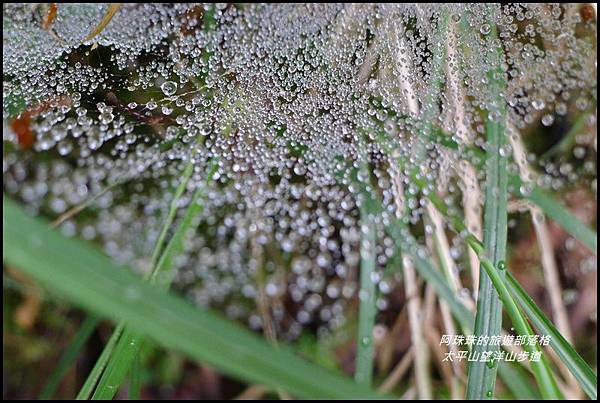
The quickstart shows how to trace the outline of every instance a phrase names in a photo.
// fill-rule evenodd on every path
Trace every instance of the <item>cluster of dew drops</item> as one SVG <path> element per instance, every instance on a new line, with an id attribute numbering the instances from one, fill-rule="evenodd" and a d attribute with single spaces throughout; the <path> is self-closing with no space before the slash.
<path id="1" fill-rule="evenodd" d="M 348 309 L 360 297 L 359 274 L 361 258 L 375 258 L 376 305 L 381 312 L 391 309 L 389 295 L 402 288 L 396 242 L 385 229 L 392 220 L 402 219 L 419 233 L 432 233 L 431 223 L 425 218 L 425 192 L 439 192 L 454 211 L 460 211 L 464 186 L 459 177 L 459 163 L 470 146 L 485 149 L 485 119 L 508 119 L 514 134 L 536 125 L 550 128 L 565 120 L 565 115 L 586 113 L 595 120 L 596 89 L 595 22 L 584 19 L 576 5 L 564 5 L 266 4 L 123 4 L 107 26 L 93 39 L 84 41 L 107 13 L 108 4 L 59 4 L 54 20 L 47 25 L 48 5 L 3 4 L 3 191 L 24 203 L 30 212 L 54 219 L 94 198 L 87 208 L 60 223 L 62 233 L 98 243 L 114 260 L 141 272 L 150 270 L 150 257 L 187 166 L 193 171 L 178 205 L 178 221 L 192 202 L 203 206 L 186 238 L 183 253 L 176 257 L 173 287 L 201 306 L 216 307 L 260 330 L 263 320 L 256 307 L 257 297 L 265 296 L 278 337 L 294 338 L 308 325 L 325 334 L 346 324 Z M 583 165 L 595 192 L 595 139 L 581 138 L 571 159 L 540 161 L 534 153 L 527 155 L 538 184 L 554 190 L 579 179 L 576 167 Z M 375 230 L 375 243 L 360 244 L 366 230 L 361 212 L 366 192 L 380 202 L 381 211 L 367 215 Z M 461 271 L 466 250 L 459 236 L 454 236 L 450 250 Z M 434 131 L 447 132 L 460 147 L 452 150 L 431 139 Z M 415 172 L 428 183 L 421 193 L 410 179 Z M 499 48 L 503 55 L 491 79 L 490 62 Z M 505 81 L 505 87 L 493 91 L 495 81 Z M 508 144 L 499 151 L 509 157 L 512 151 Z M 195 189 L 203 189 L 201 199 L 194 199 Z M 482 186 L 486 178 L 481 172 L 477 179 Z M 519 172 L 513 161 L 508 169 Z"/>

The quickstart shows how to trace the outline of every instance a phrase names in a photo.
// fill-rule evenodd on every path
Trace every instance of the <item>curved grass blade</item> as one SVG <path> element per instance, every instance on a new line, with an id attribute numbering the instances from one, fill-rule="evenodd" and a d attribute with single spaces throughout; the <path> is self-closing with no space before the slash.
<path id="1" fill-rule="evenodd" d="M 465 226 L 464 221 L 455 216 L 450 216 L 448 206 L 434 192 L 429 192 L 427 196 L 441 213 L 448 218 L 456 231 L 460 233 L 468 244 L 476 253 L 480 259 L 482 266 L 499 296 L 501 301 L 508 306 L 507 310 L 518 333 L 525 336 L 534 335 L 532 331 L 503 285 L 502 276 L 495 270 L 493 265 L 488 259 L 484 257 L 485 247 L 475 236 L 471 234 Z M 556 384 L 551 371 L 543 355 L 539 361 L 532 364 L 534 375 L 538 384 L 542 390 L 542 396 L 553 398 L 563 398 Z M 420 260 L 418 268 L 422 270 L 424 278 L 434 278 L 431 274 L 434 270 L 430 267 L 427 271 L 427 260 Z M 401 230 L 391 226 L 396 233 L 391 235 L 396 239 L 404 242 L 411 237 L 402 235 Z M 428 184 L 417 176 L 413 176 L 414 181 L 422 190 Z M 481 399 L 493 397 L 493 389 L 488 389 Z M 502 369 L 505 381 L 511 384 L 512 377 Z M 529 353 L 538 352 L 540 348 L 531 345 Z M 408 246 L 407 250 L 413 250 L 412 254 L 419 259 L 420 255 Z M 451 301 L 447 293 L 440 293 L 440 296 Z M 518 392 L 520 386 L 512 384 L 513 388 Z M 461 308 L 454 307 L 453 311 L 454 315 Z M 438 284 L 436 290 L 444 289 Z M 494 384 L 496 372 L 494 370 L 493 378 Z M 491 368 L 496 368 L 499 366 L 494 364 Z M 507 187 L 505 176 L 504 186 Z M 506 209 L 506 200 L 503 201 Z M 466 315 L 458 313 L 466 318 Z M 487 369 L 487 363 L 483 363 Z M 506 175 L 506 168 L 503 172 Z M 437 283 L 442 283 L 441 279 Z"/>
<path id="2" fill-rule="evenodd" d="M 120 387 L 122 383 L 138 354 L 143 338 L 140 334 L 134 332 L 126 327 L 116 346 L 113 354 L 92 396 L 92 400 L 108 400 L 112 399 Z"/>
<path id="3" fill-rule="evenodd" d="M 494 267 L 489 260 L 480 256 L 481 265 L 490 279 L 499 296 L 506 311 L 512 322 L 517 334 L 527 337 L 534 335 L 531 328 L 519 309 L 507 288 L 503 277 L 499 272 L 507 270 Z M 558 387 L 548 364 L 537 343 L 533 345 L 526 343 L 523 347 L 530 355 L 539 354 L 540 358 L 539 361 L 530 360 L 531 367 L 541 392 L 542 398 L 547 399 L 564 399 Z M 494 393 L 487 393 L 488 397 Z"/>
<path id="4" fill-rule="evenodd" d="M 484 254 L 485 250 L 484 246 L 475 236 L 468 232 L 463 220 L 456 215 L 452 215 L 444 201 L 438 197 L 435 193 L 429 192 L 427 196 L 435 206 L 450 222 L 455 231 L 462 234 L 467 243 L 476 253 L 481 258 Z M 564 225 L 572 225 L 572 222 L 581 223 L 565 211 L 557 208 L 555 208 L 556 214 L 560 214 Z M 421 188 L 425 188 L 427 184 L 423 179 L 416 177 L 412 177 L 413 181 Z M 550 197 L 540 192 L 543 196 L 543 201 L 557 207 L 557 203 L 553 201 Z M 595 239 L 595 234 L 582 224 L 579 226 L 584 229 L 583 232 L 591 232 L 592 235 L 587 236 Z M 517 177 L 511 177 L 511 182 L 516 183 L 520 186 L 520 179 Z M 544 368 L 543 371 L 549 373 L 549 367 L 543 363 Z M 511 379 L 510 374 L 506 374 L 506 379 L 509 383 Z M 395 235 L 394 239 L 402 239 L 402 236 Z M 547 389 L 552 391 L 553 387 Z M 416 267 L 423 267 L 422 263 L 421 265 Z M 425 278 L 427 274 L 422 274 Z M 494 267 L 488 261 L 492 268 Z M 440 294 L 442 297 L 444 294 Z"/>
<path id="5" fill-rule="evenodd" d="M 85 400 L 89 399 L 113 352 L 119 338 L 124 329 L 125 325 L 123 321 L 120 321 L 114 330 L 109 339 L 100 356 L 96 361 L 94 367 L 86 379 L 75 400 Z"/>
<path id="6" fill-rule="evenodd" d="M 564 153 L 568 152 L 576 143 L 577 136 L 580 134 L 586 123 L 586 119 L 589 117 L 590 113 L 593 113 L 593 109 L 591 108 L 579 115 L 575 120 L 572 126 L 568 132 L 564 135 L 560 142 L 559 142 L 553 146 L 540 157 L 541 160 L 547 160 L 557 154 Z"/>
<path id="7" fill-rule="evenodd" d="M 465 239 L 467 243 L 476 253 L 481 260 L 482 266 L 488 273 L 492 272 L 496 276 L 498 276 L 497 270 L 493 266 L 489 260 L 484 257 L 485 248 L 476 237 L 469 233 L 463 222 L 455 218 L 451 220 L 455 230 L 461 233 L 465 234 Z M 534 374 L 542 391 L 543 396 L 554 395 L 557 399 L 561 395 L 555 383 L 549 367 L 543 356 L 541 362 L 535 363 L 536 367 Z M 560 335 L 559 331 L 547 326 L 552 323 L 547 320 L 545 321 L 540 321 L 539 327 L 540 331 L 545 324 L 544 331 L 553 336 L 551 340 L 558 339 L 562 340 L 560 347 L 556 341 L 557 348 L 562 348 L 570 354 L 572 359 L 578 356 L 574 349 L 562 336 L 556 337 L 553 332 Z M 596 375 L 586 369 L 587 365 L 583 360 L 578 360 L 570 364 L 579 366 L 576 370 L 585 375 L 587 379 L 585 382 L 597 384 Z M 513 322 L 516 321 L 524 322 L 526 326 L 521 328 L 526 329 L 529 335 L 533 334 L 532 330 L 522 317 L 521 313 L 518 309 L 514 310 L 508 314 Z M 530 308 L 532 313 L 527 312 L 534 323 L 540 318 L 544 317 L 542 312 L 538 309 Z M 443 201 L 430 196 L 430 200 L 435 200 L 436 207 L 439 205 L 441 211 L 447 216 L 449 210 Z M 500 289 L 506 289 L 502 282 L 496 282 L 492 281 L 494 286 L 499 293 Z M 512 302 L 504 299 L 501 293 L 501 298 L 505 306 L 514 304 L 514 300 L 509 298 Z M 521 290 L 521 299 L 526 300 L 527 294 Z M 510 374 L 507 374 L 507 380 L 510 381 Z M 531 299 L 531 306 L 536 307 Z M 539 318 L 533 319 L 536 314 Z M 552 340 L 550 346 L 554 346 Z M 509 273 L 509 280 L 512 276 Z M 513 315 L 517 312 L 517 316 Z M 520 330 L 517 330 L 521 335 Z"/>
<path id="8" fill-rule="evenodd" d="M 38 397 L 41 400 L 45 400 L 52 397 L 64 376 L 77 357 L 81 350 L 85 345 L 87 341 L 92 334 L 99 322 L 99 318 L 94 315 L 88 315 L 84 320 L 69 346 L 56 366 Z"/>
<path id="9" fill-rule="evenodd" d="M 434 287 L 438 296 L 448 304 L 454 317 L 459 323 L 465 335 L 471 335 L 474 321 L 474 315 L 456 296 L 447 284 L 447 280 L 433 265 L 427 258 L 421 256 L 419 251 L 415 245 L 415 241 L 411 236 L 402 235 L 401 229 L 401 224 L 391 224 L 388 228 L 394 238 L 399 240 L 406 253 L 410 254 L 419 273 L 426 281 Z M 513 393 L 516 398 L 521 399 L 530 399 L 539 397 L 538 391 L 520 375 L 516 374 L 517 369 L 513 368 L 507 368 L 506 362 L 500 362 L 498 368 L 498 373 L 504 383 Z"/>
<path id="10" fill-rule="evenodd" d="M 414 239 L 401 220 L 396 220 L 386 227 L 386 230 L 396 242 L 398 248 L 403 250 L 412 257 L 416 268 L 424 279 L 433 286 L 439 297 L 448 303 L 453 315 L 457 319 L 465 334 L 472 334 L 473 320 L 473 315 L 469 310 L 456 296 L 447 283 L 446 279 L 420 251 Z M 516 398 L 527 399 L 538 396 L 537 390 L 531 388 L 529 384 L 516 376 L 513 368 L 507 368 L 502 361 L 499 366 L 498 371 L 504 383 L 514 394 Z M 484 250 L 480 241 L 473 235 L 469 233 L 463 221 L 453 218 L 452 222 L 455 229 L 465 236 L 465 241 L 475 251 L 479 257 L 483 256 Z M 449 213 L 446 204 L 433 193 L 429 193 L 428 196 L 446 217 Z M 380 201 L 375 207 L 381 209 Z M 542 370 L 549 372 L 547 365 Z"/>
<path id="11" fill-rule="evenodd" d="M 126 371 L 124 372 L 113 364 L 113 360 L 122 363 L 122 365 L 128 367 L 131 365 L 131 361 L 125 361 L 123 357 L 133 358 L 129 353 L 121 351 L 130 347 L 132 340 L 121 341 L 119 338 L 124 328 L 124 323 L 120 323 L 115 329 L 113 335 L 116 333 L 115 339 L 111 338 L 107 344 L 99 360 L 85 382 L 77 398 L 88 399 L 92 391 L 97 387 L 96 383 L 99 379 L 102 386 L 110 385 L 109 393 L 96 390 L 93 396 L 106 396 L 111 393 L 110 399 L 118 389 L 113 387 L 118 381 L 111 374 L 104 371 L 107 364 L 111 371 L 117 371 L 114 373 L 126 375 Z M 183 173 L 181 182 L 176 189 L 164 224 L 155 246 L 151 260 L 151 267 L 156 269 L 156 264 L 165 241 L 168 231 L 172 224 L 175 218 L 179 201 L 185 190 L 187 183 L 193 172 L 193 164 L 189 163 L 186 167 Z M 125 332 L 131 337 L 134 338 L 129 332 Z M 116 346 L 116 352 L 112 353 Z"/>
<path id="12" fill-rule="evenodd" d="M 189 162 L 184 169 L 182 176 L 182 180 L 176 189 L 174 193 L 166 219 L 153 251 L 151 259 L 151 266 L 153 271 L 152 276 L 157 269 L 157 264 L 161 253 L 169 230 L 176 216 L 178 209 L 178 204 L 187 186 L 189 180 L 193 172 L 193 163 Z"/>
<path id="13" fill-rule="evenodd" d="M 191 228 L 194 218 L 198 216 L 203 210 L 203 204 L 200 202 L 203 198 L 206 187 L 213 180 L 218 168 L 218 161 L 214 160 L 210 163 L 209 171 L 205 182 L 205 186 L 198 188 L 195 192 L 183 218 L 173 236 L 165 248 L 159 259 L 155 270 L 150 279 L 151 284 L 157 282 L 166 288 L 171 284 L 168 278 L 168 273 L 172 266 L 172 261 L 183 249 L 186 233 Z"/>
<path id="14" fill-rule="evenodd" d="M 141 396 L 141 361 L 139 353 L 134 360 L 131 371 L 129 386 L 129 390 L 128 391 L 130 400 L 140 400 Z"/>
<path id="15" fill-rule="evenodd" d="M 173 348 L 183 352 L 193 359 L 205 362 L 234 377 L 276 388 L 280 387 L 301 398 L 322 398 L 343 399 L 375 398 L 382 397 L 373 391 L 342 376 L 308 362 L 298 357 L 285 345 L 276 350 L 251 332 L 222 318 L 213 312 L 202 310 L 173 295 L 157 289 L 126 269 L 116 266 L 98 251 L 84 242 L 66 238 L 56 231 L 49 229 L 46 223 L 26 215 L 16 203 L 4 197 L 3 226 L 3 259 L 34 278 L 50 290 L 87 309 L 114 320 L 125 320 L 133 330 L 147 335 L 168 348 Z"/>
<path id="16" fill-rule="evenodd" d="M 167 289 L 171 281 L 167 278 L 172 265 L 172 258 L 182 251 L 185 235 L 190 228 L 193 220 L 202 210 L 203 205 L 199 203 L 206 187 L 197 189 L 186 211 L 185 216 L 159 258 L 158 250 L 162 250 L 167 233 L 175 218 L 179 201 L 184 192 L 193 171 L 193 164 L 189 163 L 184 172 L 183 180 L 178 187 L 175 192 L 167 218 L 156 245 L 152 258 L 154 270 L 151 274 L 149 281 L 152 285 L 160 279 L 159 289 Z M 124 382 L 129 370 L 138 354 L 143 340 L 143 336 L 127 329 L 119 341 L 93 396 L 93 399 L 112 399 L 120 387 Z M 218 162 L 212 161 L 205 184 L 210 183 L 218 167 Z"/>
<path id="17" fill-rule="evenodd" d="M 563 206 L 557 202 L 549 195 L 537 186 L 528 192 L 523 190 L 522 181 L 518 178 L 510 178 L 515 189 L 514 191 L 521 197 L 530 201 L 542 209 L 547 216 L 559 225 L 572 236 L 583 244 L 595 254 L 597 254 L 597 233 L 589 228 Z"/>
<path id="18" fill-rule="evenodd" d="M 550 345 L 577 380 L 587 395 L 593 400 L 597 400 L 597 376 L 589 366 L 557 329 L 520 285 L 509 272 L 506 277 L 506 285 L 512 295 L 517 301 L 539 332 L 550 336 Z"/>

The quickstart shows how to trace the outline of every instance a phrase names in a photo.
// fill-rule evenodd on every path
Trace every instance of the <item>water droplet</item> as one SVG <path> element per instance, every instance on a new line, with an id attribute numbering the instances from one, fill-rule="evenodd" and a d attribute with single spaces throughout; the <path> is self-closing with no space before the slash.
<path id="1" fill-rule="evenodd" d="M 104 111 L 106 112 L 101 113 L 99 117 L 100 122 L 103 124 L 107 124 L 113 121 L 114 117 L 114 116 L 112 113 L 108 112 Z"/>
<path id="2" fill-rule="evenodd" d="M 499 152 L 499 154 L 503 157 L 507 157 L 512 153 L 512 149 L 511 145 L 507 144 L 500 147 Z"/>
<path id="3" fill-rule="evenodd" d="M 537 111 L 544 109 L 546 105 L 544 101 L 539 99 L 535 99 L 531 103 L 535 110 L 539 110 Z"/>
<path id="4" fill-rule="evenodd" d="M 176 93 L 178 87 L 176 82 L 172 81 L 166 81 L 160 87 L 162 91 L 166 96 L 170 96 Z"/>
<path id="5" fill-rule="evenodd" d="M 541 121 L 544 126 L 550 126 L 553 124 L 554 120 L 554 116 L 550 114 L 547 114 L 543 116 Z"/>
<path id="6" fill-rule="evenodd" d="M 370 298 L 370 294 L 369 291 L 361 289 L 359 292 L 359 298 L 361 301 L 365 301 L 369 299 Z"/>

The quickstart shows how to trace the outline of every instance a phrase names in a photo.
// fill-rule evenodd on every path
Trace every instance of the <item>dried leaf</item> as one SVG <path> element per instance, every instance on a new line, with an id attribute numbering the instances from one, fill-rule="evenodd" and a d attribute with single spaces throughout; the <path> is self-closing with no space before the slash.
<path id="1" fill-rule="evenodd" d="M 30 113 L 24 112 L 16 118 L 12 120 L 10 124 L 12 129 L 15 133 L 17 137 L 17 140 L 22 149 L 29 149 L 33 146 L 34 142 L 34 135 L 32 131 L 30 126 L 31 122 Z"/>
<path id="2" fill-rule="evenodd" d="M 88 41 L 92 39 L 102 32 L 110 22 L 116 13 L 121 7 L 121 3 L 112 3 L 109 7 L 104 17 L 96 27 L 83 41 Z"/>
<path id="3" fill-rule="evenodd" d="M 48 31 L 56 18 L 58 9 L 57 4 L 58 3 L 50 3 L 45 17 L 43 22 L 42 27 L 44 30 Z"/>

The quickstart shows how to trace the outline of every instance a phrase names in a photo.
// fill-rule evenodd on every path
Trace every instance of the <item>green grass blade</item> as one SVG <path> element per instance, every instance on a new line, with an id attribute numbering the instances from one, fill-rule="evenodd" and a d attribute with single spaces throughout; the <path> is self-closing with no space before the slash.
<path id="1" fill-rule="evenodd" d="M 158 261 L 157 266 L 150 280 L 151 284 L 157 282 L 163 287 L 167 287 L 171 284 L 168 276 L 173 260 L 183 249 L 186 234 L 191 227 L 194 219 L 202 212 L 203 208 L 202 200 L 207 186 L 213 179 L 218 167 L 218 161 L 214 160 L 210 164 L 208 173 L 205 182 L 205 186 L 201 187 L 196 190 L 181 222 L 166 247 Z"/>
<path id="2" fill-rule="evenodd" d="M 185 191 L 188 182 L 193 172 L 194 163 L 189 162 L 184 170 L 182 177 L 182 180 L 174 193 L 169 210 L 168 214 L 156 244 L 154 248 L 151 260 L 151 265 L 153 272 L 156 271 L 156 266 L 161 253 L 163 249 L 163 246 L 167 236 L 168 231 L 175 219 L 176 214 L 178 210 L 178 204 L 182 195 Z"/>
<path id="3" fill-rule="evenodd" d="M 126 329 L 115 350 L 93 396 L 94 400 L 99 399 L 103 400 L 113 398 L 124 381 L 138 353 L 144 336 Z M 158 260 L 153 256 L 155 263 L 149 282 L 153 284 L 160 278 L 160 289 L 168 288 L 170 281 L 167 277 L 171 268 L 172 258 L 182 252 L 185 235 L 190 228 L 193 220 L 202 210 L 203 205 L 199 203 L 206 187 L 197 189 L 187 209 L 183 219 Z M 156 246 L 155 251 L 161 248 L 168 229 L 174 220 L 178 202 L 183 194 L 191 175 L 193 165 L 189 164 L 190 169 L 186 169 L 183 180 L 175 192 L 175 198 L 172 202 L 170 211 L 159 240 Z M 218 167 L 217 161 L 212 161 L 205 184 L 210 183 Z"/>
<path id="4" fill-rule="evenodd" d="M 125 326 L 123 321 L 120 321 L 111 335 L 100 356 L 97 360 L 92 370 L 86 379 L 76 398 L 78 400 L 85 400 L 89 399 L 96 385 L 106 366 L 109 359 L 112 354 L 122 332 Z"/>
<path id="5" fill-rule="evenodd" d="M 43 400 L 51 398 L 54 394 L 65 374 L 73 363 L 100 321 L 95 315 L 88 315 L 75 335 L 71 343 L 56 366 L 38 397 L 38 399 Z"/>
<path id="6" fill-rule="evenodd" d="M 469 233 L 464 224 L 464 220 L 457 216 L 451 215 L 445 202 L 438 197 L 433 193 L 429 193 L 427 196 L 435 206 L 450 222 L 455 230 L 463 235 L 468 244 L 476 253 L 481 258 L 484 254 L 486 249 L 476 237 Z M 580 231 L 578 232 L 571 229 L 570 233 L 575 236 L 577 233 L 581 238 L 581 232 L 588 233 L 588 238 L 593 240 L 593 246 L 595 246 L 595 234 L 564 210 L 548 196 L 544 194 L 538 189 L 533 194 L 542 196 L 538 198 L 534 197 L 533 201 L 543 202 L 552 206 L 553 210 L 550 214 L 558 215 L 561 218 L 559 223 L 565 227 L 570 228 L 569 226 L 578 228 Z M 546 385 L 545 394 L 553 394 L 560 397 L 560 391 L 554 387 L 553 377 L 547 364 L 543 362 L 541 371 L 544 381 L 537 381 L 541 385 Z M 422 179 L 416 177 L 412 180 L 421 188 L 425 188 L 428 184 Z M 518 177 L 512 177 L 511 181 L 517 188 L 521 185 Z M 505 381 L 510 383 L 512 378 L 507 373 Z M 492 397 L 493 393 L 489 396 L 490 390 L 485 391 L 485 397 Z M 420 273 L 427 279 L 427 270 Z M 401 239 L 403 236 L 393 235 L 395 239 Z M 417 269 L 426 266 L 421 262 Z M 493 265 L 488 261 L 488 265 L 493 269 Z M 579 227 L 573 225 L 573 223 L 577 223 Z M 455 308 L 452 312 L 456 315 Z M 440 293 L 443 298 L 445 294 Z"/>
<path id="7" fill-rule="evenodd" d="M 494 266 L 505 259 L 507 232 L 506 159 L 501 157 L 498 152 L 500 143 L 498 139 L 502 130 L 499 123 L 488 123 L 488 130 L 491 135 L 490 142 L 494 145 L 490 148 L 489 165 L 486 182 L 486 198 L 484 216 L 484 247 L 490 254 Z M 500 336 L 502 321 L 502 305 L 495 289 L 485 270 L 481 270 L 474 335 L 477 336 Z M 489 392 L 494 390 L 497 367 L 489 368 L 485 362 L 474 361 L 469 364 L 468 375 L 467 399 L 480 399 L 492 397 Z M 473 347 L 476 353 L 490 350 L 491 346 L 477 346 Z M 495 346 L 492 351 L 498 350 Z"/>
<path id="8" fill-rule="evenodd" d="M 102 374 L 105 368 L 112 356 L 119 362 L 122 355 L 129 356 L 120 350 L 130 345 L 131 340 L 126 341 L 124 344 L 120 342 L 114 356 L 112 354 L 118 340 L 119 334 L 111 337 L 101 356 L 102 360 L 96 363 L 94 370 L 90 373 L 79 394 L 82 399 L 88 399 L 94 389 L 101 375 L 103 380 L 107 375 Z M 188 182 L 193 172 L 193 163 L 188 163 L 182 175 L 183 179 L 176 189 L 170 207 L 167 217 L 155 246 L 151 260 L 152 274 L 153 275 L 169 229 L 175 218 L 177 210 L 177 203 L 184 192 Z M 125 324 L 121 323 L 114 330 L 120 334 L 123 330 Z M 117 382 L 111 378 L 111 385 Z M 124 372 L 117 370 L 117 374 Z M 113 395 L 117 392 L 114 388 Z M 109 366 L 114 369 L 114 365 Z M 105 381 L 100 381 L 104 385 Z"/>
<path id="9" fill-rule="evenodd" d="M 92 400 L 108 400 L 112 399 L 122 384 L 138 354 L 143 337 L 138 333 L 133 331 L 127 327 L 124 331 L 116 346 L 114 353 L 109 361 L 92 397 Z"/>
<path id="10" fill-rule="evenodd" d="M 501 95 L 506 86 L 504 75 L 500 67 L 503 53 L 502 49 L 495 49 L 490 51 L 489 59 L 488 86 L 490 101 L 493 105 L 488 112 L 486 127 L 487 142 L 486 147 L 486 171 L 484 217 L 484 248 L 488 253 L 494 267 L 505 259 L 507 238 L 507 158 L 501 155 L 500 150 L 506 143 L 506 139 L 504 123 L 506 113 L 505 102 Z M 490 278 L 486 274 L 486 270 L 481 268 L 474 333 L 475 337 L 483 337 L 499 336 L 502 328 L 502 304 Z M 469 365 L 468 370 L 467 399 L 492 399 L 494 390 L 497 370 L 497 366 L 489 367 L 486 362 L 472 361 Z M 499 346 L 475 345 L 474 350 L 475 354 L 480 354 L 485 351 L 497 351 Z M 490 38 L 496 38 L 496 26 L 492 22 L 491 27 Z"/>
<path id="11" fill-rule="evenodd" d="M 65 237 L 42 221 L 26 215 L 16 203 L 3 197 L 3 258 L 7 262 L 33 278 L 50 290 L 66 299 L 100 315 L 117 321 L 124 320 L 135 331 L 145 334 L 164 346 L 181 351 L 191 358 L 214 366 L 230 376 L 273 387 L 279 387 L 301 398 L 374 398 L 382 397 L 366 387 L 299 358 L 287 347 L 282 345 L 276 350 L 269 346 L 266 342 L 242 327 L 223 319 L 213 312 L 202 310 L 179 298 L 142 281 L 139 277 L 122 267 L 118 267 L 96 249 L 82 241 Z"/>
<path id="12" fill-rule="evenodd" d="M 559 225 L 572 236 L 588 248 L 597 255 L 597 233 L 589 228 L 575 216 L 568 212 L 567 208 L 558 203 L 549 195 L 537 186 L 528 192 L 523 190 L 522 182 L 517 178 L 510 178 L 517 195 L 530 201 L 542 209 L 547 216 Z"/>
<path id="13" fill-rule="evenodd" d="M 501 276 L 493 265 L 485 256 L 485 247 L 478 241 L 476 237 L 469 233 L 463 222 L 457 219 L 451 220 L 456 229 L 463 234 L 467 243 L 477 254 L 486 273 L 489 277 L 512 321 L 519 334 L 527 336 L 534 333 L 522 315 L 508 291 Z M 543 355 L 541 361 L 532 363 L 533 372 L 538 384 L 542 391 L 542 396 L 553 398 L 563 398 L 555 382 L 551 371 Z M 443 201 L 438 200 L 442 211 L 447 215 L 448 210 Z M 486 395 L 486 397 L 492 397 L 494 392 L 490 389 Z M 532 351 L 538 351 L 537 344 Z M 510 383 L 510 378 L 505 379 Z"/>
<path id="14" fill-rule="evenodd" d="M 597 400 L 597 376 L 590 367 L 563 336 L 535 303 L 531 297 L 526 293 L 514 277 L 508 272 L 506 279 L 506 284 L 510 292 L 525 312 L 537 330 L 542 333 L 550 336 L 550 345 L 577 380 L 587 395 L 593 400 Z"/>
<path id="15" fill-rule="evenodd" d="M 139 353 L 135 358 L 132 366 L 129 385 L 129 400 L 140 400 L 141 396 L 141 361 Z"/>
<path id="16" fill-rule="evenodd" d="M 415 245 L 415 241 L 413 237 L 402 235 L 400 224 L 391 224 L 388 230 L 392 232 L 394 238 L 400 241 L 403 249 L 412 257 L 416 268 L 421 276 L 430 284 L 434 287 L 439 298 L 448 304 L 454 317 L 459 323 L 465 335 L 473 334 L 472 329 L 473 328 L 474 316 L 468 309 L 456 296 L 447 284 L 447 280 L 433 265 L 429 260 L 421 255 L 419 250 Z M 517 373 L 517 369 L 524 372 L 521 368 L 507 368 L 506 362 L 500 362 L 498 373 L 504 383 L 513 393 L 516 398 L 521 399 L 539 398 L 539 393 L 522 375 Z"/>
<path id="17" fill-rule="evenodd" d="M 480 256 L 481 265 L 489 277 L 501 300 L 505 310 L 510 318 L 515 330 L 518 334 L 526 337 L 533 336 L 533 331 L 516 304 L 510 293 L 500 272 L 506 271 L 505 269 L 497 268 L 492 265 L 491 261 Z M 542 353 L 540 361 L 530 360 L 531 367 L 541 392 L 543 399 L 560 399 L 564 398 L 560 392 L 544 355 Z M 522 347 L 530 354 L 542 352 L 537 343 L 533 345 L 526 344 Z M 490 389 L 487 394 L 488 397 L 493 396 L 493 391 Z"/>
<path id="18" fill-rule="evenodd" d="M 467 243 L 476 253 L 480 259 L 482 266 L 505 307 L 518 333 L 525 336 L 533 335 L 533 331 L 517 307 L 503 283 L 502 276 L 485 256 L 485 247 L 476 237 L 469 233 L 462 220 L 457 217 L 449 217 L 449 210 L 444 201 L 431 192 L 427 195 L 441 213 L 449 218 L 455 230 L 461 233 Z M 415 265 L 423 277 L 434 286 L 438 295 L 448 303 L 454 315 L 459 321 L 467 334 L 469 333 L 468 319 L 471 315 L 461 302 L 457 301 L 455 296 L 446 284 L 442 275 L 435 270 L 430 262 L 421 256 L 414 240 L 408 231 L 402 231 L 402 222 L 396 222 L 386 228 L 390 233 L 414 259 Z M 533 372 L 537 382 L 542 390 L 542 396 L 557 399 L 563 397 L 556 384 L 549 366 L 543 355 L 540 361 L 532 363 Z M 526 395 L 522 392 L 525 382 L 515 383 L 511 373 L 503 369 L 501 375 L 504 382 L 519 396 Z M 539 351 L 538 345 L 526 347 L 530 354 Z M 493 390 L 489 389 L 484 395 L 488 398 L 493 397 Z M 424 186 L 420 182 L 418 186 Z"/>
<path id="19" fill-rule="evenodd" d="M 17 96 L 12 93 L 7 99 L 3 99 L 3 109 L 7 112 L 10 119 L 16 118 L 21 112 L 25 110 L 27 106 L 25 100 L 21 96 Z"/>
<path id="20" fill-rule="evenodd" d="M 541 396 L 537 388 L 533 388 L 530 381 L 528 372 L 519 366 L 506 361 L 500 361 L 498 365 L 498 373 L 504 384 L 512 393 L 516 399 L 523 400 L 540 400 Z"/>
<path id="21" fill-rule="evenodd" d="M 586 123 L 586 119 L 589 117 L 590 113 L 593 113 L 593 109 L 589 109 L 579 115 L 575 120 L 572 126 L 569 130 L 560 141 L 543 154 L 540 159 L 543 161 L 548 159 L 557 154 L 564 153 L 568 152 L 576 143 L 577 136 L 580 134 Z"/>
<path id="22" fill-rule="evenodd" d="M 370 208 L 371 201 L 364 192 L 365 198 L 360 208 L 361 220 L 361 233 L 362 235 L 360 253 L 360 280 L 359 303 L 359 313 L 355 380 L 359 383 L 371 386 L 373 371 L 373 357 L 374 353 L 373 330 L 375 324 L 376 310 L 376 287 L 374 282 L 372 276 L 376 268 L 376 256 L 375 252 L 376 230 L 375 225 L 373 221 L 372 212 Z"/>

